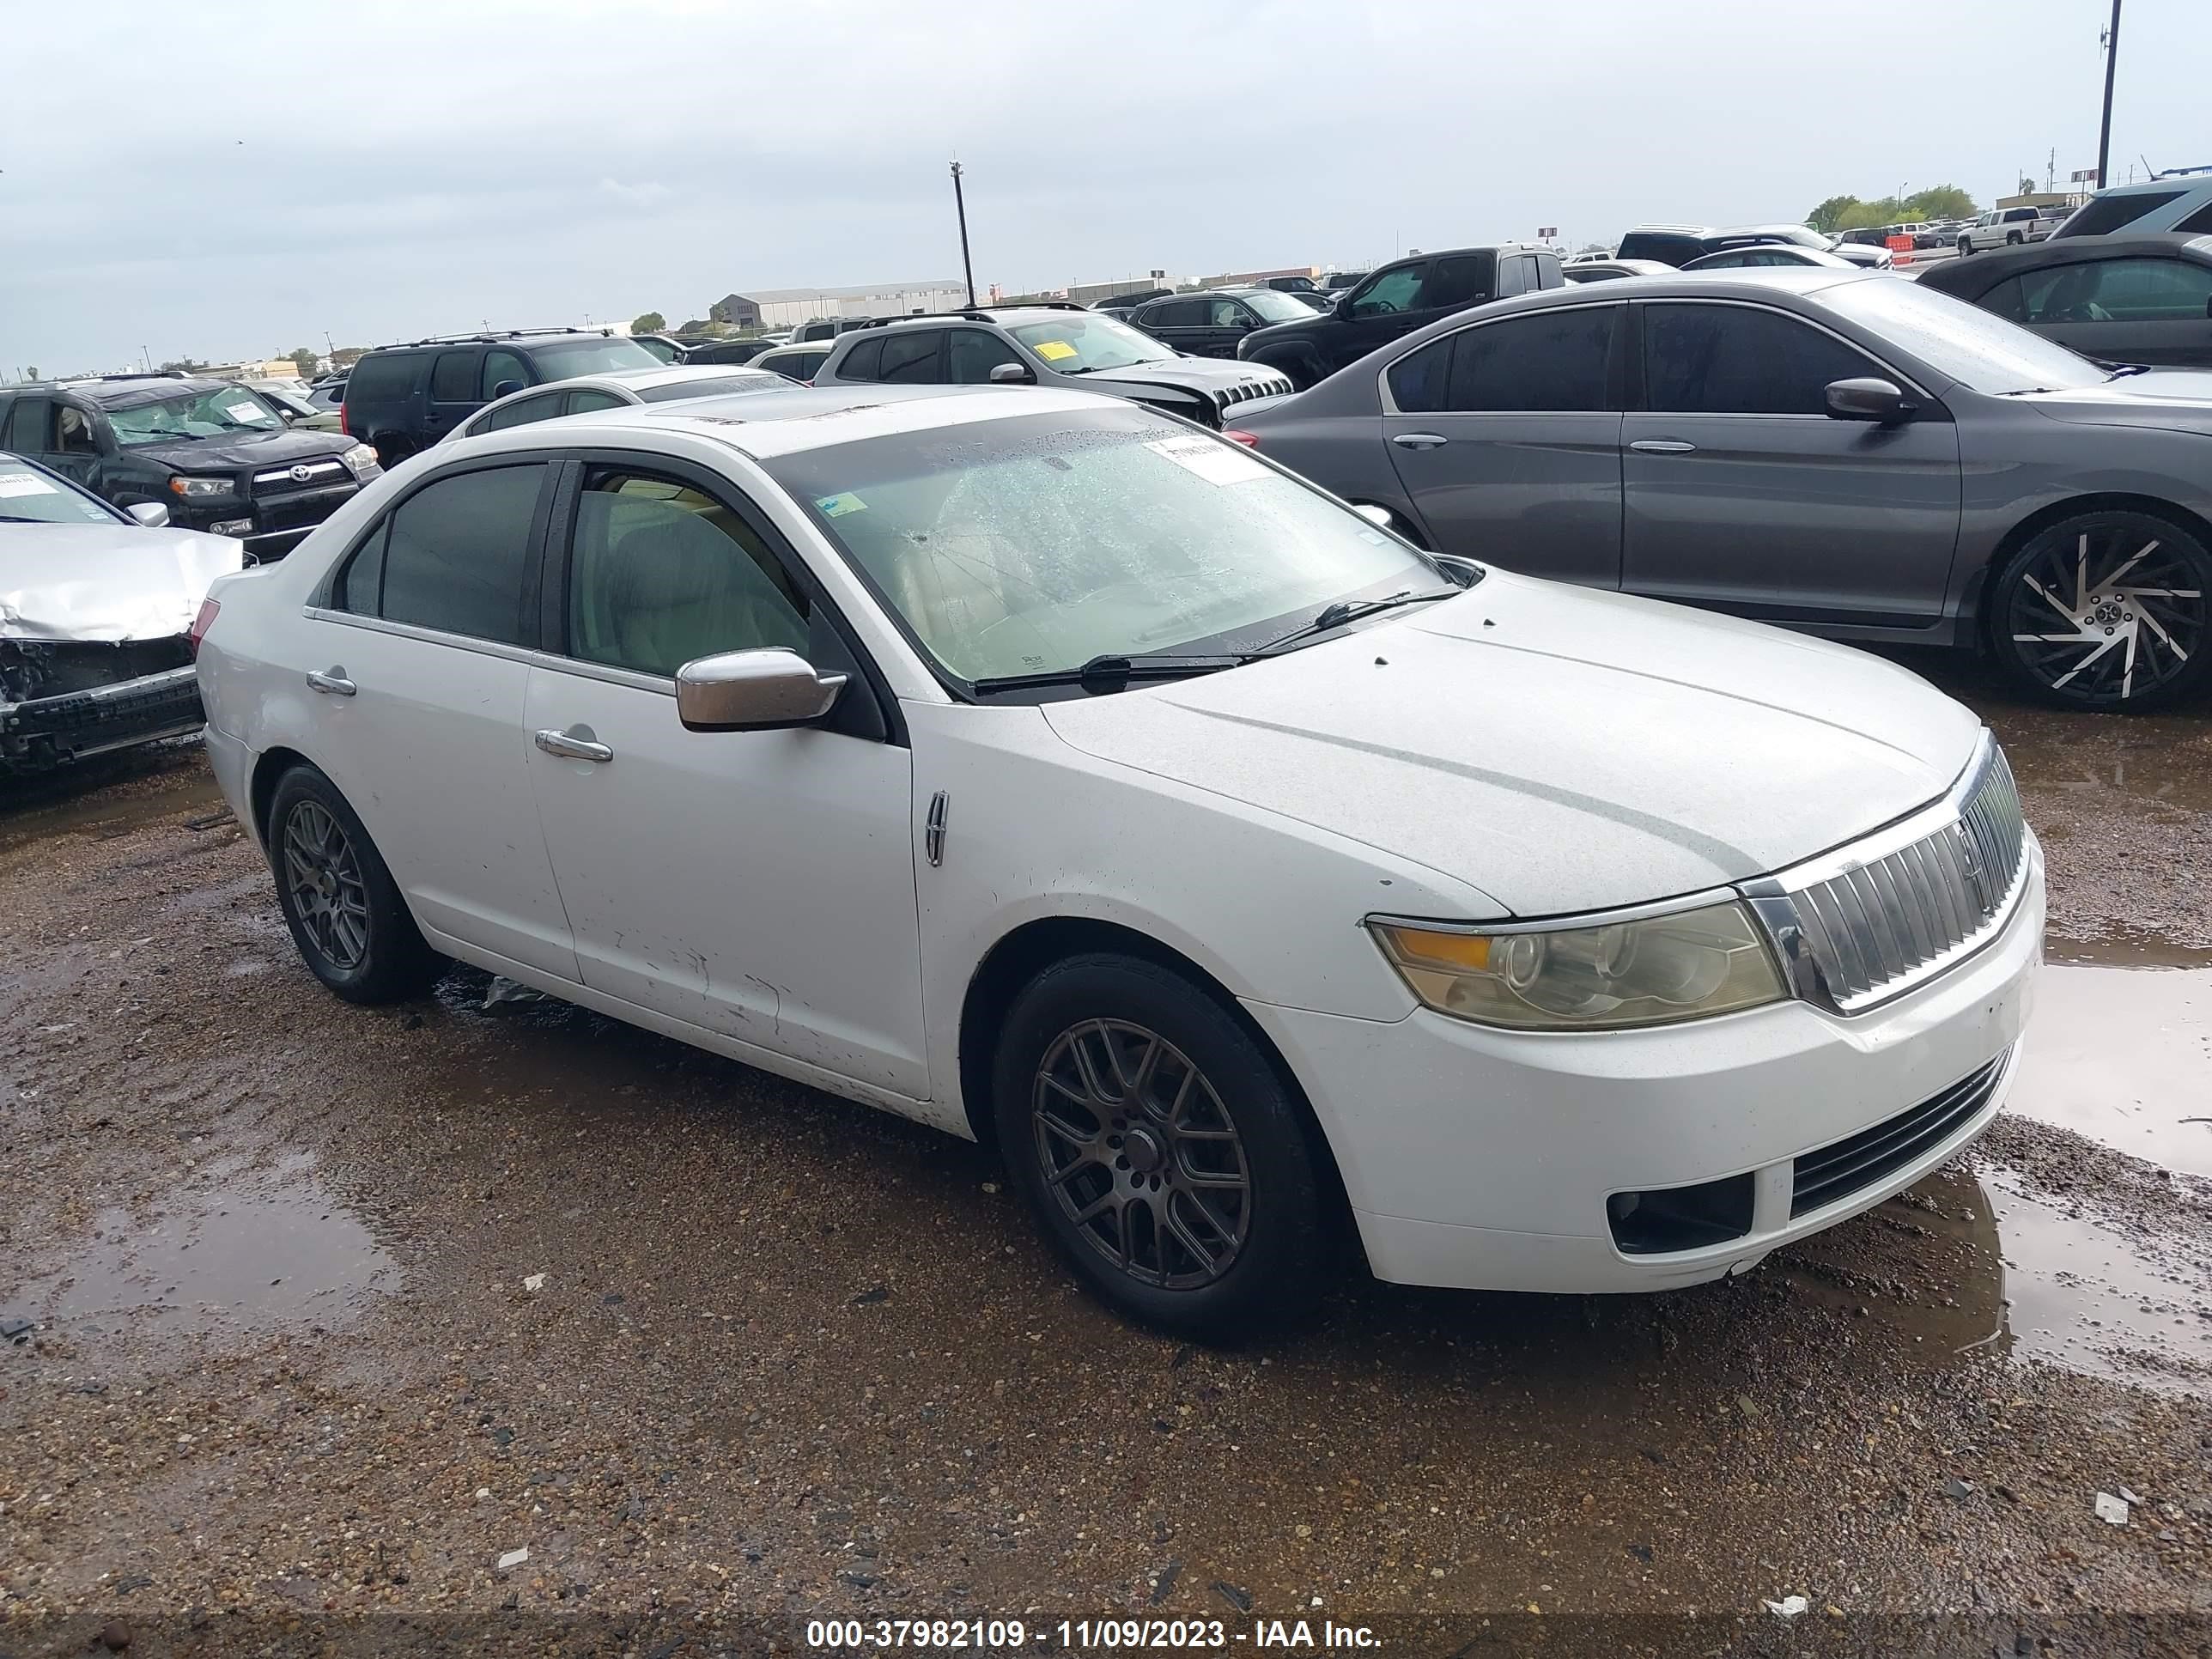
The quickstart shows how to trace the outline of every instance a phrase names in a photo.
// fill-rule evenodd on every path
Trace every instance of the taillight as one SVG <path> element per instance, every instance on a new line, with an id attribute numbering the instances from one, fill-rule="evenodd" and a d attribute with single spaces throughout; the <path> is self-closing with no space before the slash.
<path id="1" fill-rule="evenodd" d="M 1255 434 L 1243 429 L 1227 428 L 1223 431 L 1221 435 L 1231 441 L 1256 449 L 1260 447 L 1260 440 Z"/>
<path id="2" fill-rule="evenodd" d="M 345 405 L 342 403 L 339 409 L 340 417 L 340 431 L 346 435 L 351 435 Z"/>
<path id="3" fill-rule="evenodd" d="M 204 599 L 188 632 L 188 649 L 195 659 L 206 634 L 219 612 L 219 603 L 212 598 Z"/>

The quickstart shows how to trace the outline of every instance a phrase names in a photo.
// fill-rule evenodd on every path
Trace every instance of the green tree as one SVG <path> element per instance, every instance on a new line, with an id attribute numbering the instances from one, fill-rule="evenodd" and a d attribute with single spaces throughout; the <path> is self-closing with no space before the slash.
<path id="1" fill-rule="evenodd" d="M 659 333 L 665 331 L 667 325 L 665 317 L 657 311 L 648 311 L 635 318 L 630 325 L 630 331 L 635 334 L 644 333 Z"/>
<path id="2" fill-rule="evenodd" d="M 191 359 L 188 356 L 181 359 L 165 361 L 159 367 L 162 372 L 176 371 L 188 374 L 195 372 L 206 366 L 204 362 Z"/>
<path id="3" fill-rule="evenodd" d="M 1829 234 L 1844 227 L 1845 216 L 1863 204 L 1855 196 L 1838 195 L 1824 200 L 1807 216 L 1806 222 L 1814 228 Z"/>
<path id="4" fill-rule="evenodd" d="M 1975 217 L 1980 210 L 1973 198 L 1963 189 L 1947 184 L 1917 191 L 1909 198 L 1906 204 L 1911 217 L 1921 220 L 1956 220 Z"/>
<path id="5" fill-rule="evenodd" d="M 349 347 L 337 349 L 332 352 L 331 360 L 333 368 L 348 368 L 366 354 L 368 348 Z"/>
<path id="6" fill-rule="evenodd" d="M 287 355 L 295 366 L 303 379 L 312 377 L 315 372 L 319 356 L 311 348 L 302 346 Z"/>

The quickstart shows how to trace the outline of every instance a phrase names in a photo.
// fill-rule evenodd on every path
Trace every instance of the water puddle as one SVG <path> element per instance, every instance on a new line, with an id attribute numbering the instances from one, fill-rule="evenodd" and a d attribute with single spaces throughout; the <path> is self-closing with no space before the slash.
<path id="1" fill-rule="evenodd" d="M 2094 951 L 2105 959 L 2047 964 L 2039 983 L 2019 1074 L 2008 1103 L 2012 1112 L 2074 1131 L 2120 1152 L 2179 1171 L 2212 1177 L 2212 966 L 2144 967 L 2105 965 L 2113 959 L 2141 961 L 2143 952 L 2124 951 L 2109 941 Z M 2174 951 L 2166 959 L 2204 963 L 2205 957 Z"/>
<path id="2" fill-rule="evenodd" d="M 2002 1165 L 1985 1164 L 1978 1174 L 1954 1166 L 1890 1200 L 1861 1220 L 1778 1254 L 1771 1265 L 1806 1297 L 1899 1330 L 1939 1363 L 1987 1351 L 2166 1392 L 2212 1396 L 2212 1289 L 2200 1260 L 2058 1207 Z"/>
<path id="3" fill-rule="evenodd" d="M 2023 706 L 1984 709 L 2024 790 L 2056 792 L 2075 797 L 2120 797 L 2138 808 L 2182 815 L 2212 811 L 2212 754 L 2205 750 L 2203 721 L 2191 715 L 2159 715 L 2118 720 L 2107 714 L 2070 713 Z"/>
<path id="4" fill-rule="evenodd" d="M 298 1324 L 331 1329 L 350 1322 L 399 1284 L 399 1269 L 359 1218 L 337 1204 L 301 1157 L 270 1173 L 221 1176 L 178 1191 L 150 1217 L 118 1206 L 101 1209 L 82 1248 L 44 1273 L 20 1282 L 0 1304 L 0 1325 L 23 1318 L 66 1336 L 208 1334 Z"/>
<path id="5" fill-rule="evenodd" d="M 76 769 L 10 781 L 9 799 L 0 808 L 0 855 L 70 835 L 98 841 L 116 838 L 173 814 L 192 811 L 206 815 L 224 807 L 220 788 L 195 742 L 192 748 L 181 751 L 171 745 L 84 763 Z"/>

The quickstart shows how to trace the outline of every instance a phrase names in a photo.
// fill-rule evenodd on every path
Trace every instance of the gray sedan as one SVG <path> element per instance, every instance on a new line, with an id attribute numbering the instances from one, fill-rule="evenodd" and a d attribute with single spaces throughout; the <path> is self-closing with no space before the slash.
<path id="1" fill-rule="evenodd" d="M 2212 374 L 2175 370 L 2108 370 L 1990 313 L 1885 275 L 1822 270 L 1721 272 L 1533 293 L 1445 319 L 1364 357 L 1302 394 L 1233 422 L 1258 449 L 1354 502 L 1387 508 L 1402 533 L 1438 552 L 1483 557 L 1525 573 L 1680 601 L 1860 641 L 1988 647 L 2020 685 L 2070 707 L 2148 708 L 2181 697 L 2212 669 Z"/>

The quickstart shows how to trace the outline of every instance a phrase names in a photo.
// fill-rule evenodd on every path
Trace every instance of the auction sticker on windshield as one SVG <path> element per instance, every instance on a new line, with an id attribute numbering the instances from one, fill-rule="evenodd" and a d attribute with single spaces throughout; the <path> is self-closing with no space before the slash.
<path id="1" fill-rule="evenodd" d="M 58 493 L 54 485 L 32 474 L 0 474 L 0 498 L 22 497 L 30 495 Z"/>
<path id="2" fill-rule="evenodd" d="M 1149 442 L 1145 447 L 1212 483 L 1224 485 L 1245 482 L 1267 476 L 1267 468 L 1241 451 L 1202 437 L 1176 437 Z"/>
<path id="3" fill-rule="evenodd" d="M 225 413 L 233 419 L 242 422 L 252 422 L 266 420 L 266 412 L 256 404 L 246 402 L 239 402 L 225 406 Z"/>
<path id="4" fill-rule="evenodd" d="M 866 511 L 866 503 L 854 495 L 848 492 L 817 499 L 814 504 L 824 516 L 832 518 L 855 512 Z"/>
<path id="5" fill-rule="evenodd" d="M 1041 343 L 1034 348 L 1038 356 L 1048 361 L 1056 361 L 1077 356 L 1076 349 L 1064 341 L 1053 340 Z"/>

